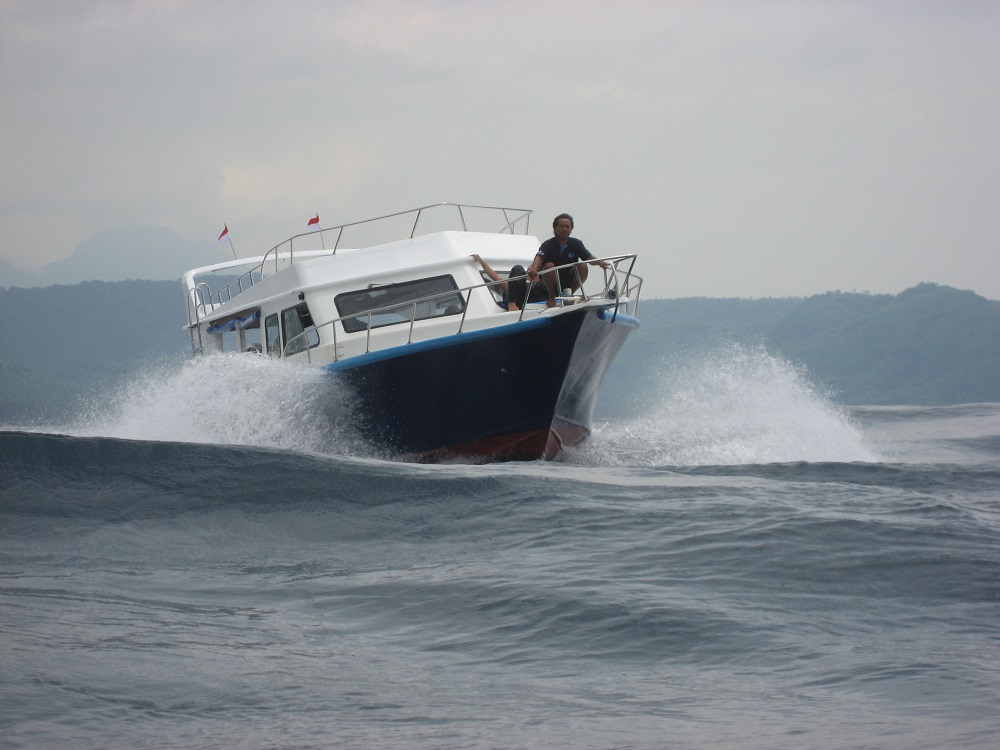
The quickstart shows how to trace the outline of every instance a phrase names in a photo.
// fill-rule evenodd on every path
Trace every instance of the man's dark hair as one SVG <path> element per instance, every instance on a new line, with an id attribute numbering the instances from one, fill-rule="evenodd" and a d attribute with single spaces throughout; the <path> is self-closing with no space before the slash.
<path id="1" fill-rule="evenodd" d="M 571 222 L 571 227 L 575 227 L 574 221 L 572 216 L 567 213 L 563 213 L 555 217 L 553 221 L 553 230 L 561 219 L 567 219 Z"/>

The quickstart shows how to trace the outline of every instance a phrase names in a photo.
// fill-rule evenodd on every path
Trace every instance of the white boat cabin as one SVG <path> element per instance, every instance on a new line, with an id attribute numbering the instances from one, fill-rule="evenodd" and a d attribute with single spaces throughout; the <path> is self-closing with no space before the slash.
<path id="1" fill-rule="evenodd" d="M 505 220 L 501 233 L 445 230 L 357 249 L 294 250 L 294 241 L 315 240 L 315 233 L 294 237 L 260 257 L 236 260 L 191 270 L 182 277 L 194 354 L 258 351 L 273 356 L 326 364 L 407 344 L 514 323 L 533 316 L 559 313 L 560 307 L 548 308 L 543 303 L 526 305 L 524 310 L 508 311 L 499 303 L 505 292 L 471 256 L 479 254 L 504 280 L 513 265 L 529 266 L 540 244 L 536 236 L 514 233 L 516 226 L 526 230 L 528 212 L 520 212 L 514 221 Z M 576 303 L 614 303 L 626 312 L 630 303 L 637 303 L 641 279 L 631 273 L 634 255 L 607 257 L 608 269 L 594 268 Z M 418 218 L 432 206 L 414 210 Z M 345 227 L 336 227 L 337 237 L 337 245 Z"/>

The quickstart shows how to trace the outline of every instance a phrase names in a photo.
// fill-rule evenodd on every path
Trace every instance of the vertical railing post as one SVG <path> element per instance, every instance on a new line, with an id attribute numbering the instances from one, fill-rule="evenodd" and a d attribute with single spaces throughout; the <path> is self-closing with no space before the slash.
<path id="1" fill-rule="evenodd" d="M 464 327 L 464 323 L 470 305 L 471 299 L 472 288 L 470 287 L 466 293 L 466 298 L 464 308 L 461 315 L 458 333 L 462 332 Z"/>
<path id="2" fill-rule="evenodd" d="M 408 344 L 412 343 L 412 335 L 415 323 L 416 312 L 417 306 L 417 300 L 414 300 L 411 306 L 411 317 L 408 336 Z"/>

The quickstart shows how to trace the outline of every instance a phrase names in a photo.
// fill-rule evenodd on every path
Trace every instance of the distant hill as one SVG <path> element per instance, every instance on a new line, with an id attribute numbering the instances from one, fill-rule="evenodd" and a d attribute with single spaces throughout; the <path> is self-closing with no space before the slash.
<path id="1" fill-rule="evenodd" d="M 897 295 L 825 294 L 805 300 L 773 329 L 768 341 L 787 358 L 801 362 L 849 404 L 931 404 L 1000 401 L 1000 304 L 972 293 L 926 282 Z"/>
<path id="2" fill-rule="evenodd" d="M 11 287 L 47 286 L 53 284 L 72 284 L 92 280 L 111 281 L 134 280 L 178 280 L 187 269 L 229 260 L 231 255 L 214 243 L 188 240 L 169 229 L 148 225 L 111 227 L 101 230 L 84 239 L 68 257 L 47 265 L 37 274 L 30 274 L 5 261 L 0 264 L 0 286 Z"/>
<path id="3" fill-rule="evenodd" d="M 182 330 L 187 321 L 182 288 L 178 281 L 138 281 L 116 282 L 91 281 L 69 286 L 58 285 L 42 288 L 0 290 L 0 319 L 6 324 L 0 327 L 0 349 L 11 377 L 0 380 L 0 418 L 11 418 L 20 403 L 35 403 L 37 390 L 57 394 L 54 400 L 63 402 L 97 387 L 111 386 L 129 377 L 136 369 L 161 360 L 181 361 L 190 354 L 190 337 Z"/>
<path id="4" fill-rule="evenodd" d="M 0 288 L 16 286 L 22 287 L 39 286 L 40 277 L 27 271 L 25 271 L 5 260 L 0 257 Z"/>
<path id="5" fill-rule="evenodd" d="M 805 366 L 812 380 L 827 389 L 842 403 L 876 405 L 902 404 L 925 405 L 1000 401 L 1000 302 L 946 286 L 924 283 L 894 296 L 835 292 L 803 298 L 749 300 L 697 298 L 643 301 L 638 312 L 643 325 L 623 350 L 611 373 L 620 377 L 626 372 L 639 390 L 655 387 L 657 364 L 731 342 L 765 346 L 769 352 Z"/>
<path id="6" fill-rule="evenodd" d="M 803 299 L 701 299 L 643 300 L 638 311 L 642 324 L 626 345 L 611 370 L 601 400 L 603 414 L 626 414 L 636 395 L 661 386 L 661 365 L 732 342 L 765 346 L 769 352 L 806 367 L 811 380 L 831 390 L 837 400 L 846 404 L 904 404 L 921 405 L 1000 401 L 1000 304 L 970 292 L 932 284 L 921 284 L 896 296 L 830 293 Z M 25 414 L 44 415 L 57 411 L 79 394 L 120 383 L 138 369 L 160 361 L 182 361 L 190 355 L 190 339 L 182 329 L 186 321 L 182 290 L 176 281 L 94 281 L 56 287 L 0 290 L 0 421 Z"/>

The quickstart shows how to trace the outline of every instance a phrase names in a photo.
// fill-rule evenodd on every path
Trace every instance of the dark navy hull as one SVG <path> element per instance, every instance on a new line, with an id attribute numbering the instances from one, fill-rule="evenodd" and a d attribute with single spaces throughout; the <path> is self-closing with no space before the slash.
<path id="1" fill-rule="evenodd" d="M 606 309 L 581 305 L 577 308 L 479 332 L 465 333 L 429 342 L 411 344 L 327 365 L 352 385 L 355 427 L 365 438 L 390 455 L 416 461 L 437 461 L 454 458 L 494 461 L 552 458 L 565 446 L 580 443 L 589 433 L 599 387 L 612 361 L 629 334 L 639 325 L 637 319 Z"/>

